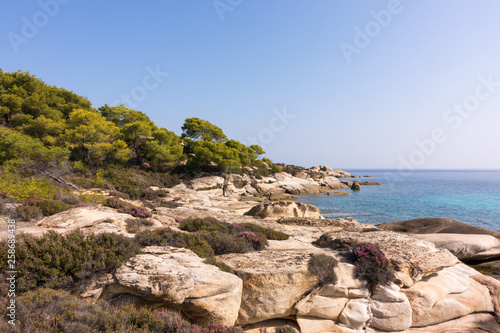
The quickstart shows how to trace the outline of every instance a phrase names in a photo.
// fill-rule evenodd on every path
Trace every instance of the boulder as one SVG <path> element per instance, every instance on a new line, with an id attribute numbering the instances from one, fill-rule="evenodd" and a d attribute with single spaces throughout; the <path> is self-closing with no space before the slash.
<path id="1" fill-rule="evenodd" d="M 251 181 L 250 177 L 246 174 L 230 174 L 228 177 L 229 182 L 230 182 L 237 188 L 242 188 L 250 184 L 252 182 Z"/>
<path id="2" fill-rule="evenodd" d="M 461 234 L 455 233 L 451 234 L 445 233 L 436 233 L 432 234 L 414 234 L 413 236 L 418 239 L 434 243 L 439 248 L 443 248 L 447 249 L 461 260 L 465 260 L 476 261 L 495 258 L 500 258 L 500 240 L 490 235 L 472 234 Z"/>
<path id="3" fill-rule="evenodd" d="M 500 280 L 480 274 L 472 275 L 471 277 L 489 290 L 493 302 L 495 313 L 496 318 L 500 321 Z"/>
<path id="4" fill-rule="evenodd" d="M 321 214 L 319 209 L 312 205 L 304 204 L 292 201 L 287 201 L 283 200 L 279 201 L 270 202 L 259 204 L 255 206 L 244 214 L 247 215 L 265 217 L 300 217 L 317 218 L 321 218 Z"/>
<path id="5" fill-rule="evenodd" d="M 476 313 L 438 324 L 429 326 L 417 328 L 417 327 L 406 330 L 407 333 L 496 333 L 500 332 L 500 326 L 494 317 L 494 316 L 488 313 Z"/>
<path id="6" fill-rule="evenodd" d="M 361 190 L 361 186 L 360 186 L 359 182 L 353 182 L 350 188 L 352 189 L 350 190 L 357 191 Z"/>
<path id="7" fill-rule="evenodd" d="M 276 181 L 274 185 L 285 190 L 286 193 L 291 194 L 319 193 L 321 188 L 319 184 L 309 179 L 303 179 L 296 177 L 284 172 L 274 174 Z"/>
<path id="8" fill-rule="evenodd" d="M 194 179 L 190 182 L 191 187 L 195 190 L 197 191 L 204 190 L 221 189 L 224 183 L 224 178 L 219 176 L 208 176 L 206 177 L 202 177 Z"/>
<path id="9" fill-rule="evenodd" d="M 381 229 L 414 234 L 448 233 L 469 234 L 482 234 L 491 235 L 497 238 L 500 238 L 500 232 L 493 231 L 478 227 L 477 227 L 448 218 L 422 218 L 418 219 L 408 220 L 399 222 L 380 224 L 377 226 Z"/>
<path id="10" fill-rule="evenodd" d="M 351 299 L 346 303 L 345 307 L 339 317 L 339 322 L 344 325 L 351 329 L 358 330 L 363 330 L 368 324 L 372 319 L 372 314 L 370 310 L 370 301 L 367 299 Z"/>
<path id="11" fill-rule="evenodd" d="M 331 189 L 339 189 L 341 188 L 341 184 L 338 178 L 337 178 L 333 176 L 324 176 L 317 182 L 321 185 L 327 186 Z"/>
<path id="12" fill-rule="evenodd" d="M 402 291 L 407 295 L 410 301 L 412 309 L 413 327 L 421 327 L 434 325 L 452 320 L 456 318 L 463 317 L 474 313 L 487 312 L 492 313 L 495 311 L 489 289 L 470 277 L 477 274 L 475 270 L 462 264 L 459 264 L 453 267 L 446 268 L 440 271 L 424 280 L 417 282 L 411 287 Z"/>
<path id="13" fill-rule="evenodd" d="M 453 266 L 459 262 L 457 258 L 451 254 L 448 250 L 442 249 L 437 249 L 433 244 L 418 240 L 408 235 L 385 231 L 359 232 L 340 231 L 338 232 L 328 232 L 322 235 L 315 243 L 318 246 L 350 251 L 357 244 L 363 244 L 370 243 L 378 247 L 390 261 L 395 270 L 395 273 L 399 284 L 409 287 L 424 277 L 437 272 L 443 268 Z"/>
<path id="14" fill-rule="evenodd" d="M 373 319 L 370 325 L 375 328 L 385 331 L 402 331 L 411 327 L 412 323 L 412 308 L 408 299 L 404 293 L 400 292 L 400 288 L 392 283 L 390 286 L 377 286 L 371 297 L 371 311 L 373 315 Z"/>
<path id="15" fill-rule="evenodd" d="M 243 325 L 275 318 L 286 318 L 294 313 L 294 305 L 318 283 L 318 278 L 308 271 L 308 264 L 311 253 L 320 252 L 320 248 L 311 250 L 282 250 L 276 251 L 268 250 L 260 252 L 252 252 L 241 254 L 229 254 L 218 256 L 218 260 L 228 264 L 243 282 L 243 291 L 237 324 Z"/>
<path id="16" fill-rule="evenodd" d="M 206 264 L 203 259 L 187 249 L 166 246 L 162 247 L 153 246 L 144 248 L 141 253 L 125 262 L 114 274 L 115 283 L 105 286 L 100 298 L 111 302 L 118 296 L 125 294 L 136 296 L 152 305 L 160 305 L 179 310 L 199 324 L 220 323 L 226 325 L 234 325 L 237 318 L 241 300 L 242 290 L 242 280 L 235 275 L 221 271 L 215 266 Z"/>
<path id="17" fill-rule="evenodd" d="M 76 207 L 45 218 L 37 223 L 37 228 L 54 229 L 59 230 L 62 232 L 73 230 L 78 228 L 85 232 L 104 233 L 104 232 L 121 233 L 126 233 L 126 219 L 133 218 L 130 214 L 118 213 L 112 208 L 100 206 L 96 207 L 90 207 Z M 160 222 L 154 221 L 156 227 L 160 227 L 163 225 Z"/>
<path id="18" fill-rule="evenodd" d="M 297 315 L 296 319 L 302 333 L 325 333 L 327 332 L 332 333 L 336 333 L 343 332 L 335 323 L 333 320 L 316 318 L 317 317 L 312 317 Z"/>

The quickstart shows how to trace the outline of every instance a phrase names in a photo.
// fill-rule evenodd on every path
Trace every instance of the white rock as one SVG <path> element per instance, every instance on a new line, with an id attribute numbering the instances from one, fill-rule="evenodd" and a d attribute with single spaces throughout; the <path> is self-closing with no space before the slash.
<path id="1" fill-rule="evenodd" d="M 369 301 L 366 299 L 353 299 L 348 302 L 339 317 L 339 321 L 343 324 L 352 329 L 357 330 L 361 330 L 366 327 L 368 323 L 372 318 Z"/>
<path id="2" fill-rule="evenodd" d="M 233 326 L 237 318 L 241 300 L 242 288 L 242 281 L 235 275 L 221 271 L 215 266 L 204 263 L 204 260 L 189 250 L 181 248 L 153 246 L 142 249 L 142 253 L 130 259 L 117 270 L 114 275 L 116 283 L 106 286 L 101 297 L 105 299 L 111 299 L 117 295 L 125 293 L 138 296 L 152 303 L 158 303 L 177 308 L 200 324 L 217 323 Z"/>

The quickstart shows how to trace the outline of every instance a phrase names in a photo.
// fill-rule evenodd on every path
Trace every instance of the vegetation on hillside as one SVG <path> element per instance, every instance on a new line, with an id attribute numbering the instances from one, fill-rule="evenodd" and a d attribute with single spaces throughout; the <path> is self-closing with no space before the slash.
<path id="1" fill-rule="evenodd" d="M 63 189 L 97 187 L 132 193 L 132 197 L 141 198 L 141 190 L 153 185 L 160 186 L 172 186 L 179 182 L 173 174 L 190 174 L 201 171 L 212 172 L 248 172 L 265 173 L 273 169 L 272 161 L 259 157 L 265 153 L 259 145 L 247 146 L 235 140 L 228 139 L 220 128 L 203 119 L 186 118 L 181 137 L 169 130 L 157 126 L 145 113 L 122 106 L 104 106 L 94 109 L 89 100 L 63 88 L 48 85 L 28 72 L 4 72 L 0 69 L 0 165 L 1 169 L 0 196 L 13 198 L 18 201 L 37 196 L 51 199 L 57 187 Z"/>

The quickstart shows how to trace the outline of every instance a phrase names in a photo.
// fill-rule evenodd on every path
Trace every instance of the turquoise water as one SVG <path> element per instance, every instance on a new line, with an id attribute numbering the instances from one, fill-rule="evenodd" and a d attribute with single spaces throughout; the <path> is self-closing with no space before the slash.
<path id="1" fill-rule="evenodd" d="M 381 182 L 382 186 L 362 186 L 361 191 L 355 192 L 348 189 L 342 189 L 353 194 L 348 196 L 301 195 L 298 201 L 318 206 L 326 218 L 352 217 L 361 222 L 375 224 L 427 217 L 444 217 L 454 219 L 458 221 L 500 232 L 500 171 L 436 171 L 426 170 L 400 173 L 396 170 L 345 170 L 353 174 L 361 176 L 368 175 L 375 176 L 371 178 L 347 179 L 344 180 L 375 181 Z"/>

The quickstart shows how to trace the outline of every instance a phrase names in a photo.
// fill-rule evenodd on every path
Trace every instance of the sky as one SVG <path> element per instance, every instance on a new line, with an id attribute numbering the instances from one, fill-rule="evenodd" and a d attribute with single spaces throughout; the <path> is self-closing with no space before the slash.
<path id="1" fill-rule="evenodd" d="M 43 0 L 39 1 L 1 1 L 0 6 L 0 68 L 4 71 L 28 71 L 49 84 L 65 88 L 88 98 L 94 107 L 122 104 L 145 113 L 158 125 L 180 134 L 183 121 L 189 117 L 199 117 L 221 127 L 228 137 L 247 144 L 260 144 L 272 161 L 305 166 L 322 165 L 345 169 L 500 169 L 500 19 L 500 2 L 496 0 L 388 1 L 266 0 L 148 1 Z"/>

